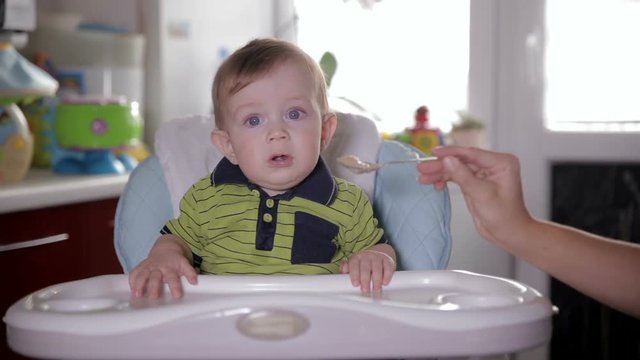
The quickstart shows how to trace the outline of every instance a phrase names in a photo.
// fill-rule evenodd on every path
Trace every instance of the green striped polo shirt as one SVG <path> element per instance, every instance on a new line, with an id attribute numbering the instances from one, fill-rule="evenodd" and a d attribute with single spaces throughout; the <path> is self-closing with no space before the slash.
<path id="1" fill-rule="evenodd" d="M 172 233 L 182 238 L 189 246 L 199 264 L 201 273 L 218 274 L 318 274 L 339 273 L 339 264 L 354 253 L 379 243 L 386 242 L 367 195 L 356 185 L 345 180 L 333 177 L 321 157 L 310 175 L 298 186 L 282 194 L 271 197 L 246 178 L 238 166 L 223 158 L 211 175 L 198 181 L 189 189 L 180 202 L 180 215 L 166 223 L 162 233 Z"/>

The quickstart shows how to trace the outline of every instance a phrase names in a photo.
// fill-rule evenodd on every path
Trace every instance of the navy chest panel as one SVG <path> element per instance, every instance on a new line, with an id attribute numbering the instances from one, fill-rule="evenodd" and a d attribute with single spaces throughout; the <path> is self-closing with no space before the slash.
<path id="1" fill-rule="evenodd" d="M 319 217 L 302 211 L 296 211 L 294 215 L 294 228 L 291 253 L 291 263 L 295 264 L 306 263 L 330 263 L 337 249 L 336 238 L 340 228 L 335 224 Z M 257 250 L 272 251 L 274 244 L 274 240 L 276 233 L 279 199 L 267 198 L 261 197 L 256 227 L 256 236 L 255 245 Z"/>

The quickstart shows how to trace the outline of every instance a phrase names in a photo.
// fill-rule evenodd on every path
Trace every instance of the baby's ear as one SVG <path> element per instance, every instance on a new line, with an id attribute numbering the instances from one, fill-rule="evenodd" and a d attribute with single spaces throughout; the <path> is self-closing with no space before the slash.
<path id="1" fill-rule="evenodd" d="M 328 146 L 334 134 L 337 127 L 337 117 L 335 113 L 329 113 L 324 115 L 322 124 L 321 139 L 321 151 L 325 150 Z"/>
<path id="2" fill-rule="evenodd" d="M 232 163 L 237 165 L 237 162 L 234 150 L 229 138 L 229 134 L 224 130 L 214 129 L 211 134 L 211 141 L 214 146 Z"/>

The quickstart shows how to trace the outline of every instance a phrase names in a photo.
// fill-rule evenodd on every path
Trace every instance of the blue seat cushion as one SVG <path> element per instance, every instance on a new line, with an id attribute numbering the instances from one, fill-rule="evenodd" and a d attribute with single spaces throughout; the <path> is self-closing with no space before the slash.
<path id="1" fill-rule="evenodd" d="M 377 173 L 375 184 L 375 194 L 373 202 L 374 209 L 392 245 L 396 251 L 400 270 L 445 269 L 449 260 L 451 249 L 450 219 L 451 215 L 450 202 L 448 190 L 436 191 L 433 186 L 427 186 L 417 182 L 418 175 L 415 164 L 409 163 L 382 167 Z M 383 141 L 379 149 L 378 158 L 380 162 L 415 158 L 417 156 L 425 156 L 420 151 L 408 145 L 393 141 Z"/>

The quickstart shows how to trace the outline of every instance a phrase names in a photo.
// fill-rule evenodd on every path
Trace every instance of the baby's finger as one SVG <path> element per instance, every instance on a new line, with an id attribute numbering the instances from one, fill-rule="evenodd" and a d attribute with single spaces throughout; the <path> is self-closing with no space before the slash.
<path id="1" fill-rule="evenodd" d="M 389 284 L 395 271 L 396 267 L 395 263 L 390 261 L 383 261 L 383 274 L 382 281 L 385 286 Z"/>
<path id="2" fill-rule="evenodd" d="M 135 297 L 143 297 L 143 289 L 147 279 L 148 275 L 148 271 L 145 267 L 145 269 L 134 269 L 129 277 L 129 283 L 132 294 Z"/>
<path id="3" fill-rule="evenodd" d="M 156 269 L 150 271 L 149 277 L 146 286 L 146 292 L 149 299 L 155 299 L 159 298 L 161 293 L 162 287 L 162 283 L 163 275 L 161 271 Z"/>
<path id="4" fill-rule="evenodd" d="M 383 259 L 382 263 L 377 263 L 377 262 L 373 265 L 371 273 L 372 289 L 373 292 L 380 292 L 382 289 L 383 280 L 384 264 L 383 265 L 384 261 Z"/>
<path id="5" fill-rule="evenodd" d="M 360 285 L 362 293 L 369 294 L 371 289 L 371 272 L 372 270 L 370 261 L 361 261 L 360 264 Z"/>
<path id="6" fill-rule="evenodd" d="M 354 255 L 349 261 L 348 268 L 352 286 L 356 287 L 360 286 L 361 282 L 360 281 L 360 270 L 359 261 Z"/>
<path id="7" fill-rule="evenodd" d="M 340 272 L 343 274 L 348 274 L 349 272 L 349 266 L 347 261 L 345 261 L 340 264 Z"/>
<path id="8" fill-rule="evenodd" d="M 193 285 L 197 284 L 197 273 L 195 269 L 189 262 L 185 260 L 182 267 L 182 275 L 184 275 L 188 282 Z"/>
<path id="9" fill-rule="evenodd" d="M 180 278 L 176 273 L 172 272 L 168 272 L 164 275 L 164 279 L 167 284 L 174 299 L 178 299 L 182 297 L 183 293 L 182 285 L 181 282 Z"/>

